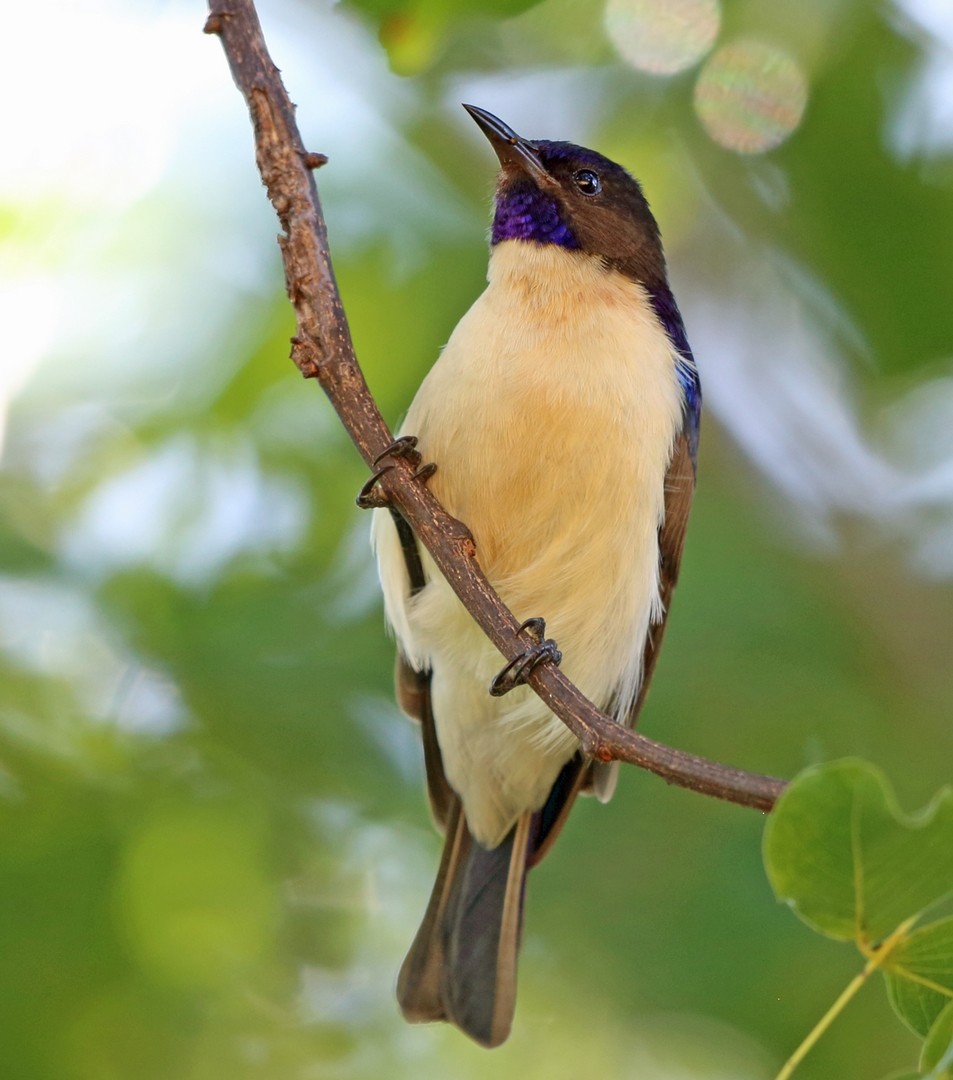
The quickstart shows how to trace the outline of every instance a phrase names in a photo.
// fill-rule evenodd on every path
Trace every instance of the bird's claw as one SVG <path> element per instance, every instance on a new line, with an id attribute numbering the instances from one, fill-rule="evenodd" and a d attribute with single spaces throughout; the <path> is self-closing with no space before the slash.
<path id="1" fill-rule="evenodd" d="M 404 435 L 395 439 L 379 454 L 375 458 L 373 462 L 374 467 L 378 466 L 386 457 L 406 457 L 415 467 L 420 464 L 420 456 L 416 449 L 418 440 L 416 436 Z"/>
<path id="2" fill-rule="evenodd" d="M 377 468 L 362 486 L 356 499 L 357 506 L 362 509 L 382 508 L 388 506 L 390 501 L 386 494 L 377 488 L 379 482 L 386 472 L 395 467 L 391 463 Z"/>
<path id="3" fill-rule="evenodd" d="M 422 465 L 415 470 L 412 479 L 425 482 L 437 472 L 437 467 L 436 463 L 431 462 Z"/>
<path id="4" fill-rule="evenodd" d="M 563 657 L 554 640 L 545 638 L 545 621 L 541 618 L 531 618 L 521 624 L 517 633 L 521 633 L 525 630 L 534 641 L 533 645 L 507 663 L 491 682 L 489 691 L 492 696 L 501 697 L 516 687 L 525 683 L 527 677 L 539 664 L 548 662 L 559 665 Z"/>
<path id="5" fill-rule="evenodd" d="M 379 454 L 374 458 L 372 465 L 374 471 L 359 491 L 356 501 L 358 507 L 364 509 L 381 508 L 389 505 L 390 500 L 377 486 L 384 474 L 394 467 L 394 461 L 381 465 L 385 458 L 406 458 L 415 469 L 412 479 L 426 482 L 435 472 L 438 466 L 434 463 L 421 464 L 422 459 L 416 448 L 417 436 L 405 435 L 395 439 Z"/>
<path id="6" fill-rule="evenodd" d="M 525 631 L 533 640 L 537 644 L 542 644 L 545 637 L 545 620 L 540 617 L 531 617 L 519 625 L 517 635 Z"/>

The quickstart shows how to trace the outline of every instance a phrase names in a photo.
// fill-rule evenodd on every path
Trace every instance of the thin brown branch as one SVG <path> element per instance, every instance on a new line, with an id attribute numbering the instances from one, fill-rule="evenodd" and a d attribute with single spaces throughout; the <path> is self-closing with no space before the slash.
<path id="1" fill-rule="evenodd" d="M 298 322 L 291 357 L 304 376 L 317 378 L 363 458 L 370 466 L 393 439 L 372 397 L 358 364 L 330 260 L 325 224 L 312 172 L 327 159 L 304 149 L 294 117 L 294 109 L 267 49 L 252 0 L 210 0 L 210 14 L 205 30 L 220 36 L 236 84 L 245 98 L 253 121 L 258 168 L 284 231 L 279 240 L 285 266 L 286 286 Z M 618 725 L 588 702 L 556 666 L 541 663 L 527 678 L 529 685 L 578 738 L 585 753 L 601 761 L 620 760 L 648 769 L 667 781 L 718 798 L 768 812 L 785 786 L 782 780 L 728 767 L 663 745 Z M 467 527 L 449 515 L 413 473 L 413 463 L 397 456 L 379 479 L 378 490 L 404 516 L 466 607 L 507 661 L 517 658 L 532 642 L 490 586 L 478 565 L 476 547 Z"/>

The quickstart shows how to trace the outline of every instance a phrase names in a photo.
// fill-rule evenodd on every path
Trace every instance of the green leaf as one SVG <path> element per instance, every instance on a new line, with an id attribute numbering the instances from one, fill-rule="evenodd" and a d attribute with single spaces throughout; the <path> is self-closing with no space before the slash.
<path id="1" fill-rule="evenodd" d="M 897 945 L 883 966 L 891 1001 L 896 1011 L 913 1030 L 924 1037 L 936 1024 L 940 1015 L 953 998 L 953 917 L 940 920 L 912 933 Z"/>
<path id="2" fill-rule="evenodd" d="M 953 1001 L 950 1001 L 936 1019 L 925 1040 L 920 1059 L 920 1071 L 928 1075 L 927 1080 L 949 1080 L 953 1075 Z"/>
<path id="3" fill-rule="evenodd" d="M 808 768 L 791 782 L 769 819 L 765 832 L 764 857 L 767 874 L 777 897 L 790 905 L 798 916 L 820 932 L 840 940 L 855 939 L 865 952 L 896 930 L 902 923 L 925 912 L 953 891 L 953 791 L 944 787 L 924 810 L 911 816 L 901 812 L 885 775 L 867 763 L 852 759 Z"/>

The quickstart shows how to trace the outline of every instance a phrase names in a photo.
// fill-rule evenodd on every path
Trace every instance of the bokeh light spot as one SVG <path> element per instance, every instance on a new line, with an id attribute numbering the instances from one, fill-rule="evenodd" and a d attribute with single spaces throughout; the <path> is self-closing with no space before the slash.
<path id="1" fill-rule="evenodd" d="M 794 131 L 801 121 L 807 100 L 807 80 L 799 65 L 781 49 L 757 40 L 745 40 L 721 47 L 705 63 L 695 86 L 695 107 L 705 129 L 714 140 L 726 148 L 744 153 L 760 153 L 776 147 Z"/>
<path id="2" fill-rule="evenodd" d="M 605 11 L 605 25 L 608 36 L 621 56 L 638 69 L 652 74 L 669 75 L 686 69 L 701 59 L 711 47 L 718 33 L 721 16 L 719 0 L 608 0 Z"/>

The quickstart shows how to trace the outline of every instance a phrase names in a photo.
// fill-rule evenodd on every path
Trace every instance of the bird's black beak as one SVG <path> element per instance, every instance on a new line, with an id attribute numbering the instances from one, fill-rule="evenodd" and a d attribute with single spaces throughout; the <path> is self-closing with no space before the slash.
<path id="1" fill-rule="evenodd" d="M 507 125 L 487 110 L 465 103 L 463 106 L 481 129 L 495 151 L 503 168 L 516 169 L 529 175 L 538 182 L 552 180 L 542 163 L 539 153 L 533 143 L 519 136 Z"/>

